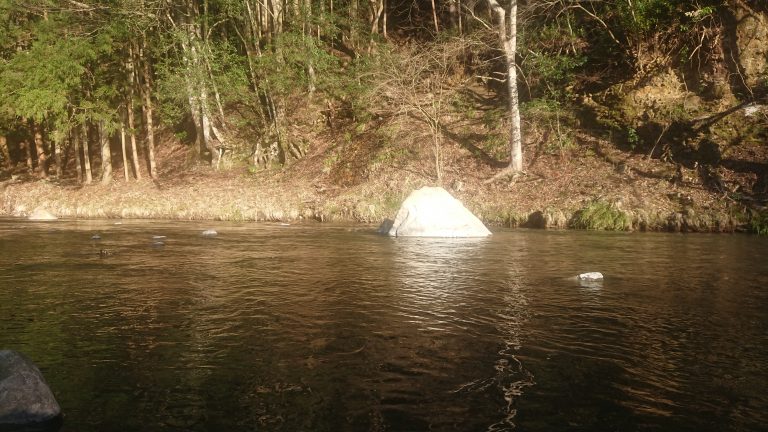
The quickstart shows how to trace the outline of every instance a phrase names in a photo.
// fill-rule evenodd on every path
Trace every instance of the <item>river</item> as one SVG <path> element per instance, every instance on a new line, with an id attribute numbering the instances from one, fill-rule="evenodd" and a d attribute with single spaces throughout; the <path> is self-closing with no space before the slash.
<path id="1" fill-rule="evenodd" d="M 106 221 L 33 222 L 0 218 L 0 349 L 17 349 L 33 359 L 42 370 L 64 411 L 63 431 L 507 431 L 712 431 L 764 429 L 768 418 L 768 239 L 751 236 L 516 230 L 497 230 L 490 239 L 468 240 L 387 238 L 375 235 L 372 227 L 315 224 L 297 225 L 210 222 Z M 601 271 L 606 277 L 601 284 L 579 284 L 572 276 L 585 271 Z M 215 238 L 200 235 L 208 227 L 219 231 Z"/>

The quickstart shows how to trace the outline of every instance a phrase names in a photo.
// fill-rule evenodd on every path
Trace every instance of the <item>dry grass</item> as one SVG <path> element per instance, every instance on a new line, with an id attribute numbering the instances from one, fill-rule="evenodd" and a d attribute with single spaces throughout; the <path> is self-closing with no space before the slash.
<path id="1" fill-rule="evenodd" d="M 442 180 L 437 179 L 429 126 L 410 115 L 372 119 L 361 125 L 351 120 L 336 131 L 313 132 L 307 156 L 280 169 L 251 172 L 244 164 L 217 171 L 207 166 L 190 164 L 189 149 L 169 139 L 162 143 L 158 156 L 162 180 L 141 182 L 117 180 L 108 185 L 79 186 L 70 178 L 57 183 L 39 180 L 8 180 L 0 183 L 0 214 L 24 217 L 39 206 L 63 218 L 147 218 L 193 220 L 290 221 L 310 220 L 376 223 L 392 217 L 410 191 L 428 185 L 442 185 L 489 225 L 570 228 L 593 202 L 606 203 L 628 218 L 620 224 L 620 229 L 694 231 L 731 231 L 748 228 L 751 214 L 728 194 L 704 184 L 696 170 L 618 150 L 611 144 L 585 133 L 573 132 L 568 147 L 551 147 L 545 129 L 528 121 L 524 127 L 526 171 L 523 175 L 486 184 L 487 180 L 505 166 L 504 135 L 506 129 L 503 121 L 490 128 L 487 120 L 494 110 L 492 100 L 470 112 L 446 112 L 441 148 Z M 755 178 L 727 170 L 720 172 L 729 189 L 746 188 Z M 755 158 L 768 156 L 760 152 Z"/>

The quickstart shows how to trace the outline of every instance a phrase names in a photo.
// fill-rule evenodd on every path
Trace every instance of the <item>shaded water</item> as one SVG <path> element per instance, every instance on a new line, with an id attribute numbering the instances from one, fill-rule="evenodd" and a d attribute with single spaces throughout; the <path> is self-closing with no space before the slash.
<path id="1" fill-rule="evenodd" d="M 42 368 L 65 414 L 63 431 L 237 431 L 244 430 L 323 431 L 437 430 L 442 431 L 665 430 L 759 430 L 768 425 L 768 241 L 762 238 L 724 235 L 680 235 L 533 231 L 502 231 L 484 240 L 393 239 L 376 236 L 368 227 L 292 226 L 257 224 L 128 222 L 71 222 L 39 223 L 0 219 L 0 348 L 22 350 Z M 603 285 L 582 286 L 567 277 L 592 269 L 607 274 Z M 219 236 L 205 239 L 199 233 L 213 226 Z M 165 235 L 164 246 L 153 245 L 152 235 Z M 102 259 L 99 249 L 116 252 Z"/>

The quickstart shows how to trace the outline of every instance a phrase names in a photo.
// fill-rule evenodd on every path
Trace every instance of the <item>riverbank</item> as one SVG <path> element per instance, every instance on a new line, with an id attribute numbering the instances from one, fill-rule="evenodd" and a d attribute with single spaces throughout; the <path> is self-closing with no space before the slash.
<path id="1" fill-rule="evenodd" d="M 161 155 L 161 175 L 158 181 L 126 181 L 118 178 L 108 184 L 78 185 L 73 179 L 47 180 L 19 177 L 0 183 L 0 214 L 24 218 L 36 208 L 43 208 L 61 218 L 127 218 L 185 220 L 283 221 L 292 222 L 305 220 L 374 223 L 393 217 L 403 199 L 413 190 L 422 186 L 440 184 L 462 201 L 489 226 L 690 232 L 757 232 L 766 219 L 765 210 L 746 205 L 735 198 L 740 183 L 754 180 L 721 167 L 719 175 L 727 190 L 708 186 L 696 170 L 620 151 L 597 138 L 581 135 L 572 149 L 556 153 L 538 151 L 535 144 L 527 145 L 528 164 L 525 175 L 488 182 L 500 169 L 500 163 L 475 156 L 458 142 L 446 142 L 442 149 L 442 182 L 437 182 L 429 162 L 428 148 L 424 152 L 354 169 L 354 147 L 338 148 L 329 145 L 281 169 L 255 171 L 234 164 L 218 171 L 204 165 L 179 167 L 188 159 L 184 145 L 169 146 Z M 342 153 L 348 155 L 343 166 L 329 166 L 329 155 Z"/>

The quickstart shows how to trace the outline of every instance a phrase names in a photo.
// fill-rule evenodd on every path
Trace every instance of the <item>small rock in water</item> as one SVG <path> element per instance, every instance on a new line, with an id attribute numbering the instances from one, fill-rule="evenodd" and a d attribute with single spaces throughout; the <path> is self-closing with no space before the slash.
<path id="1" fill-rule="evenodd" d="M 604 277 L 603 277 L 602 273 L 598 272 L 586 272 L 588 273 L 583 273 L 578 275 L 577 277 L 579 280 L 590 281 L 602 281 Z"/>
<path id="2" fill-rule="evenodd" d="M 121 225 L 124 223 L 120 222 L 115 222 L 114 225 Z"/>
<path id="3" fill-rule="evenodd" d="M 208 229 L 202 232 L 202 236 L 208 237 L 212 237 L 217 236 L 218 232 L 212 229 Z"/>
<path id="4" fill-rule="evenodd" d="M 102 258 L 110 256 L 114 254 L 114 251 L 107 249 L 101 249 L 99 253 Z"/>
<path id="5" fill-rule="evenodd" d="M 91 240 L 101 240 L 101 236 L 98 234 L 96 234 L 91 237 Z"/>
<path id="6" fill-rule="evenodd" d="M 157 240 L 159 240 L 167 238 L 167 236 L 163 235 L 154 235 L 153 234 L 152 239 Z"/>

